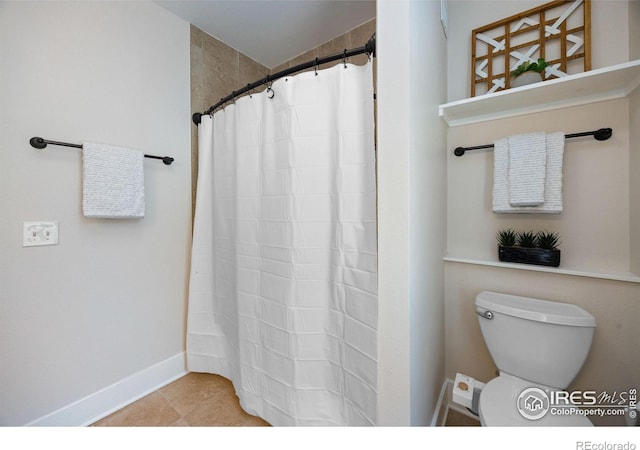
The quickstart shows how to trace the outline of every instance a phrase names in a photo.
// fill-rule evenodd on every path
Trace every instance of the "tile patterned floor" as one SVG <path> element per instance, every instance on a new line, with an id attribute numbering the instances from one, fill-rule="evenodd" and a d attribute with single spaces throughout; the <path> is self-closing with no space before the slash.
<path id="1" fill-rule="evenodd" d="M 446 421 L 445 426 L 480 426 L 479 421 L 464 414 L 458 412 L 450 408 L 447 413 Z"/>
<path id="2" fill-rule="evenodd" d="M 91 426 L 100 427 L 129 427 L 204 426 L 208 427 L 221 426 L 243 426 L 247 427 L 270 426 L 267 422 L 260 418 L 247 413 L 241 408 L 232 384 L 229 380 L 217 375 L 198 373 L 189 374 L 98 421 Z M 476 420 L 450 409 L 447 415 L 446 426 L 480 426 Z"/>
<path id="3" fill-rule="evenodd" d="M 153 426 L 157 427 L 172 426 L 270 426 L 263 419 L 248 414 L 241 408 L 232 384 L 229 380 L 217 375 L 196 373 L 189 374 L 112 414 L 91 425 L 104 427 L 123 426 Z"/>

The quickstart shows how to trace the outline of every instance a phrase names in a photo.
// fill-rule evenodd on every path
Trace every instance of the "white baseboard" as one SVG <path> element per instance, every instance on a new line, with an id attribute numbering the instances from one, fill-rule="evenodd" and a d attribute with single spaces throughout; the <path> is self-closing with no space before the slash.
<path id="1" fill-rule="evenodd" d="M 185 352 L 176 355 L 132 375 L 92 394 L 49 414 L 26 425 L 27 426 L 87 426 L 183 376 L 187 373 L 185 363 Z"/>

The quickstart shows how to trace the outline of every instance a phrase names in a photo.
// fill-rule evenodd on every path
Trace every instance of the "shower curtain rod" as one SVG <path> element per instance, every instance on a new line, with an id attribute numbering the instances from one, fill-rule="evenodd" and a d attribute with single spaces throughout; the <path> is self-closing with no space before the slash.
<path id="1" fill-rule="evenodd" d="M 594 131 L 583 132 L 570 134 L 566 134 L 564 138 L 571 138 L 587 136 L 594 136 L 594 139 L 601 141 L 608 140 L 612 135 L 612 128 L 602 128 Z M 459 157 L 464 155 L 466 151 L 489 148 L 493 148 L 495 146 L 493 144 L 484 145 L 471 147 L 457 147 L 454 151 L 454 155 Z"/>
<path id="2" fill-rule="evenodd" d="M 32 137 L 30 140 L 30 145 L 37 149 L 42 149 L 46 148 L 47 144 L 62 146 L 77 148 L 83 149 L 83 145 L 69 143 L 46 140 L 40 137 Z M 166 165 L 170 165 L 174 160 L 174 158 L 166 156 L 165 157 L 145 154 L 144 157 L 149 158 L 156 159 L 160 159 Z"/>
<path id="3" fill-rule="evenodd" d="M 366 54 L 375 58 L 376 40 L 375 32 L 364 46 L 349 50 L 345 49 L 343 52 L 321 58 L 317 58 L 265 77 L 257 81 L 253 82 L 223 98 L 217 103 L 202 113 L 194 113 L 191 120 L 197 125 L 201 123 L 201 119 L 202 115 L 209 115 L 221 106 L 237 97 L 258 87 L 267 84 L 291 74 L 310 68 L 317 68 L 322 64 L 342 59 L 346 64 L 346 58 L 357 55 Z"/>

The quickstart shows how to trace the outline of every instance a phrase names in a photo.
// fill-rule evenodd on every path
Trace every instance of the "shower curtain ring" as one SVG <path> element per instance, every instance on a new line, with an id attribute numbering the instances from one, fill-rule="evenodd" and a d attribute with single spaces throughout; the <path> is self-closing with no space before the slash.
<path id="1" fill-rule="evenodd" d="M 268 99 L 272 99 L 274 97 L 275 93 L 276 92 L 272 89 L 271 85 L 273 84 L 269 83 L 266 90 Z"/>
<path id="2" fill-rule="evenodd" d="M 346 57 L 347 49 L 344 49 L 343 58 L 343 62 L 345 70 L 347 67 L 346 63 L 347 55 Z"/>
<path id="3" fill-rule="evenodd" d="M 315 58 L 314 66 L 315 76 L 318 76 L 318 68 L 317 70 L 318 64 L 318 57 Z"/>

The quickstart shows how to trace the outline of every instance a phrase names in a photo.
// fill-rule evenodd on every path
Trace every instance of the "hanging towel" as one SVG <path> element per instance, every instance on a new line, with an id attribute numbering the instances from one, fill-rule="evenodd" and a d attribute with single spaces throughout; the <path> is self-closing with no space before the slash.
<path id="1" fill-rule="evenodd" d="M 546 145 L 547 149 L 546 164 L 545 197 L 543 205 L 537 208 L 536 212 L 555 213 L 560 213 L 563 209 L 563 160 L 565 140 L 565 132 L 554 132 L 546 135 Z"/>
<path id="2" fill-rule="evenodd" d="M 545 138 L 546 146 L 546 169 L 544 189 L 544 201 L 542 205 L 536 206 L 512 206 L 509 201 L 509 144 L 508 137 L 494 141 L 494 166 L 493 213 L 560 213 L 563 209 L 563 197 L 562 193 L 563 185 L 562 177 L 563 171 L 564 139 L 565 132 L 548 133 Z"/>
<path id="3" fill-rule="evenodd" d="M 546 132 L 535 132 L 508 137 L 509 153 L 509 202 L 511 206 L 538 206 L 544 203 L 546 165 Z"/>
<path id="4" fill-rule="evenodd" d="M 143 163 L 144 154 L 138 150 L 93 143 L 83 143 L 83 212 L 85 217 L 96 218 L 144 218 L 145 210 L 144 171 Z"/>
<path id="5" fill-rule="evenodd" d="M 493 196 L 493 211 L 497 213 L 508 212 L 514 212 L 514 208 L 509 203 L 508 179 L 509 159 L 509 147 L 508 138 L 504 138 L 494 141 L 494 173 Z"/>

